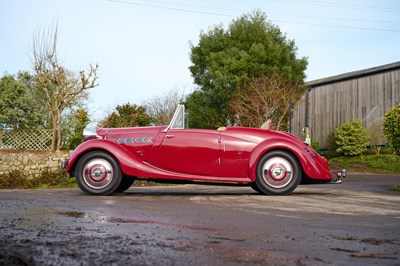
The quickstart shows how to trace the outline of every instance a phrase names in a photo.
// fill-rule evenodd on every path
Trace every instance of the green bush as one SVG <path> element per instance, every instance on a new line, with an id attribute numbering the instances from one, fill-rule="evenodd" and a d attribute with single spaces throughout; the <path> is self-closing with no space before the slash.
<path id="1" fill-rule="evenodd" d="M 314 150 L 318 153 L 320 152 L 320 147 L 319 142 L 312 140 L 311 141 L 311 145 Z"/>
<path id="2" fill-rule="evenodd" d="M 399 191 L 400 193 L 400 184 L 396 184 L 398 185 L 394 185 L 390 190 L 395 191 Z"/>
<path id="3" fill-rule="evenodd" d="M 400 105 L 398 106 L 393 108 L 387 112 L 385 116 L 384 127 L 384 134 L 387 139 L 387 144 L 393 149 L 394 153 L 400 156 Z"/>
<path id="4" fill-rule="evenodd" d="M 369 144 L 369 138 L 370 138 L 366 129 L 359 120 L 355 120 L 348 123 L 343 124 L 338 128 L 336 130 L 336 136 L 337 152 L 344 155 L 349 156 L 356 156 L 361 154 L 366 151 Z"/>
<path id="5" fill-rule="evenodd" d="M 318 153 L 320 152 L 320 147 L 319 142 L 312 140 L 311 139 L 311 144 L 310 144 L 313 149 Z M 300 138 L 304 141 L 305 141 L 305 137 Z"/>

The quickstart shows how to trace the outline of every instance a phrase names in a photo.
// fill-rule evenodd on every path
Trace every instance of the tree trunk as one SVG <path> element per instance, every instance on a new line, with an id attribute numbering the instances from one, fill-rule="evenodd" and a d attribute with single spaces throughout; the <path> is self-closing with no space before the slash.
<path id="1" fill-rule="evenodd" d="M 57 150 L 58 152 L 61 148 L 61 134 L 62 136 L 61 131 L 61 113 L 59 109 L 57 112 L 57 130 L 58 134 L 57 139 Z"/>
<path id="2" fill-rule="evenodd" d="M 57 124 L 57 117 L 54 112 L 53 110 L 52 112 L 52 140 L 50 149 L 53 150 L 55 150 L 56 140 Z"/>

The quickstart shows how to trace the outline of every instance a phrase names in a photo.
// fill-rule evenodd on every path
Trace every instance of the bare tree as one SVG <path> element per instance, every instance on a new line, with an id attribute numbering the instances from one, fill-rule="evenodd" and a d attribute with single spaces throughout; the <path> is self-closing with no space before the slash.
<path id="1" fill-rule="evenodd" d="M 160 96 L 156 96 L 144 103 L 147 112 L 152 119 L 155 125 L 167 125 L 170 121 L 178 104 L 182 102 L 184 98 L 184 92 L 177 88 L 175 88 Z"/>
<path id="2" fill-rule="evenodd" d="M 38 89 L 42 90 L 45 96 L 48 106 L 51 110 L 53 134 L 52 139 L 51 150 L 55 149 L 59 150 L 61 146 L 61 115 L 64 110 L 80 104 L 84 100 L 88 97 L 88 89 L 96 87 L 98 65 L 94 66 L 90 65 L 87 74 L 83 70 L 78 73 L 66 69 L 60 62 L 57 56 L 58 27 L 56 23 L 48 28 L 43 28 L 35 32 L 32 44 L 32 59 L 36 76 L 36 80 Z"/>
<path id="3" fill-rule="evenodd" d="M 299 85 L 299 84 L 288 82 L 281 76 L 277 74 L 273 74 L 269 76 L 264 76 L 254 79 L 245 87 L 241 89 L 230 103 L 232 110 L 234 110 L 239 117 L 241 126 L 255 127 L 259 127 L 269 119 L 272 119 L 272 128 L 276 130 L 287 130 L 290 107 L 290 98 L 295 103 L 304 92 L 304 87 Z"/>

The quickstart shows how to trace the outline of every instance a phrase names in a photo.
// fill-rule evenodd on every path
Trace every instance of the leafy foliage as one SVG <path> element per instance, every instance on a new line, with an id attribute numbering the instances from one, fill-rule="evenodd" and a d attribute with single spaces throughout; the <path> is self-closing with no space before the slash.
<path id="1" fill-rule="evenodd" d="M 142 106 L 138 106 L 134 104 L 127 103 L 127 104 L 117 106 L 115 111 L 113 112 L 107 117 L 99 123 L 99 127 L 110 128 L 126 127 L 147 126 L 152 122 L 150 116 L 146 113 L 146 109 Z"/>
<path id="2" fill-rule="evenodd" d="M 400 156 L 400 105 L 398 106 L 393 108 L 387 112 L 385 116 L 384 127 L 384 134 L 387 139 L 387 144 L 392 148 L 395 153 L 396 154 Z"/>
<path id="3" fill-rule="evenodd" d="M 336 130 L 336 136 L 337 152 L 347 156 L 354 156 L 359 155 L 366 151 L 369 144 L 369 136 L 367 130 L 363 126 L 359 120 L 355 120 L 348 123 L 343 124 L 338 128 Z"/>
<path id="4" fill-rule="evenodd" d="M 311 145 L 314 150 L 318 153 L 320 152 L 320 146 L 319 142 L 315 141 L 316 140 L 311 140 Z"/>
<path id="5" fill-rule="evenodd" d="M 82 142 L 83 138 L 83 131 L 90 121 L 90 119 L 87 110 L 81 108 L 76 109 L 78 110 L 73 110 L 65 117 L 65 121 L 69 122 L 63 124 L 63 149 L 73 150 Z"/>
<path id="6" fill-rule="evenodd" d="M 192 62 L 190 69 L 195 83 L 199 86 L 198 90 L 188 96 L 187 103 L 190 120 L 190 126 L 197 125 L 207 128 L 214 128 L 226 124 L 226 120 L 235 113 L 230 109 L 229 103 L 236 95 L 238 89 L 243 87 L 254 78 L 273 73 L 279 73 L 290 82 L 302 83 L 305 76 L 304 71 L 307 65 L 307 58 L 296 59 L 296 53 L 297 49 L 293 40 L 288 40 L 278 27 L 267 21 L 266 15 L 258 10 L 248 15 L 244 15 L 233 21 L 226 30 L 221 25 L 215 26 L 206 33 L 201 31 L 198 45 L 192 46 L 190 58 Z M 212 115 L 215 119 L 208 119 Z"/>
<path id="7" fill-rule="evenodd" d="M 46 105 L 43 104 L 43 98 L 41 94 L 36 92 L 36 90 L 33 76 L 27 72 L 20 72 L 16 75 L 5 74 L 0 80 L 0 128 L 22 129 L 33 128 L 44 128 L 48 126 L 49 117 L 49 113 Z"/>
<path id="8" fill-rule="evenodd" d="M 216 109 L 211 107 L 212 103 L 212 97 L 212 93 L 200 91 L 194 91 L 186 100 L 185 105 L 187 109 L 189 116 L 189 128 L 217 128 L 226 124 L 224 121 L 224 115 L 220 113 Z"/>
<path id="9" fill-rule="evenodd" d="M 400 184 L 396 184 L 398 185 L 394 185 L 390 190 L 395 191 L 399 191 L 400 193 Z"/>

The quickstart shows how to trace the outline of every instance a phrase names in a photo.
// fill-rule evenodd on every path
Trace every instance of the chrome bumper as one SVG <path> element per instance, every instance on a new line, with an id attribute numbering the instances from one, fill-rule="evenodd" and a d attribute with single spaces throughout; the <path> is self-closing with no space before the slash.
<path id="1" fill-rule="evenodd" d="M 335 175 L 335 178 L 329 183 L 336 184 L 341 184 L 342 182 L 342 178 L 345 178 L 347 175 L 347 170 L 343 169 L 343 170 L 334 171 L 330 171 Z"/>

